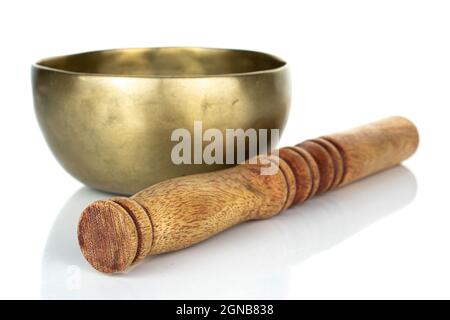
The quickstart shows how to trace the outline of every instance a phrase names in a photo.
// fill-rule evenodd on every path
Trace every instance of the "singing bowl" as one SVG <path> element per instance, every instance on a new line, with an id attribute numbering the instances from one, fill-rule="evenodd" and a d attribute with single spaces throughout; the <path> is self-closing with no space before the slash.
<path id="1" fill-rule="evenodd" d="M 225 164 L 174 164 L 171 159 L 172 147 L 179 142 L 171 141 L 172 130 L 184 127 L 193 133 L 194 121 L 202 121 L 203 130 L 215 127 L 225 134 L 225 129 L 283 129 L 288 115 L 290 103 L 290 88 L 287 64 L 282 60 L 266 53 L 239 50 L 201 48 L 138 48 L 97 51 L 44 59 L 32 65 L 32 81 L 35 110 L 39 124 L 50 148 L 63 167 L 73 176 L 88 186 L 109 192 L 129 195 L 157 182 L 173 177 L 210 171 L 224 168 Z"/>

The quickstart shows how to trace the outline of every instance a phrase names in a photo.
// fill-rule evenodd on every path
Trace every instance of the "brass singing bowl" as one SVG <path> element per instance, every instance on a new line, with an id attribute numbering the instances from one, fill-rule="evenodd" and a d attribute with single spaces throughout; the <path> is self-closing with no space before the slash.
<path id="1" fill-rule="evenodd" d="M 224 164 L 174 164 L 171 159 L 171 150 L 178 142 L 170 140 L 173 129 L 186 128 L 193 134 L 194 120 L 202 121 L 203 131 L 215 127 L 225 134 L 225 129 L 283 129 L 287 118 L 290 104 L 290 89 L 288 72 L 286 63 L 273 55 L 252 51 L 204 48 L 138 48 L 97 51 L 45 59 L 38 62 L 32 66 L 32 79 L 35 109 L 40 126 L 51 149 L 61 164 L 69 173 L 88 186 L 109 192 L 129 195 L 157 182 L 173 177 L 215 170 L 224 168 Z"/>

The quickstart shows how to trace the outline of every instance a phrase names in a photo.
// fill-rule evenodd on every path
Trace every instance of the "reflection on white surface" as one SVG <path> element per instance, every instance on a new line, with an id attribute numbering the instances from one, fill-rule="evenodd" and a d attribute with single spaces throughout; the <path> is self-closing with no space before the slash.
<path id="1" fill-rule="evenodd" d="M 341 189 L 318 197 L 288 210 L 280 215 L 269 220 L 249 222 L 230 229 L 202 243 L 181 251 L 149 257 L 127 274 L 105 275 L 93 270 L 84 259 L 79 249 L 76 234 L 77 221 L 81 212 L 90 202 L 111 196 L 83 187 L 69 198 L 59 214 L 50 233 L 43 258 L 42 287 L 42 297 L 48 299 L 121 299 L 220 299 L 285 298 L 289 287 L 290 272 L 289 267 L 333 246 L 387 215 L 410 203 L 415 197 L 417 186 L 414 175 L 405 167 L 399 166 L 363 180 Z"/>

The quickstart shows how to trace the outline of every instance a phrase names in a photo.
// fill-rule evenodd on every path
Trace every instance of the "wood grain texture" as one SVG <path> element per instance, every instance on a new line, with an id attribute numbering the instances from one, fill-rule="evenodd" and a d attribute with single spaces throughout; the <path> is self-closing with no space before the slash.
<path id="1" fill-rule="evenodd" d="M 418 147 L 419 139 L 418 131 L 412 122 L 405 118 L 401 117 L 392 117 L 350 130 L 322 137 L 334 145 L 340 152 L 345 162 L 346 172 L 342 182 L 339 184 L 342 186 L 398 164 L 412 155 Z"/>
<path id="2" fill-rule="evenodd" d="M 106 273 L 110 273 L 125 270 L 135 259 L 138 246 L 138 233 L 132 218 L 124 208 L 112 201 L 96 201 L 87 207 L 83 212 L 80 218 L 78 226 L 78 239 L 81 250 L 87 261 L 97 270 Z"/>
<path id="3" fill-rule="evenodd" d="M 325 192 L 329 190 L 333 182 L 335 176 L 334 167 L 333 161 L 330 155 L 326 149 L 316 142 L 312 140 L 308 140 L 296 145 L 300 148 L 311 154 L 316 162 L 319 169 L 320 181 L 317 193 L 321 193 Z"/>
<path id="4" fill-rule="evenodd" d="M 287 192 L 285 203 L 283 209 L 289 208 L 293 203 L 296 197 L 297 189 L 297 180 L 294 172 L 288 163 L 282 158 L 278 156 L 272 155 L 268 158 L 276 165 L 278 165 L 279 170 L 281 171 L 284 177 L 286 182 Z"/>
<path id="5" fill-rule="evenodd" d="M 151 216 L 154 233 L 154 241 L 150 252 L 154 254 L 181 249 L 203 240 L 236 224 L 249 220 L 268 218 L 280 212 L 284 207 L 288 197 L 288 188 L 285 176 L 280 169 L 275 175 L 267 176 L 260 175 L 260 165 L 248 164 L 243 164 L 230 169 L 209 173 L 177 178 L 162 182 L 146 189 L 134 195 L 132 199 L 144 207 Z"/>
<path id="6" fill-rule="evenodd" d="M 149 214 L 147 213 L 145 209 L 136 202 L 131 199 L 123 197 L 117 197 L 110 200 L 118 204 L 127 211 L 136 226 L 138 243 L 137 249 L 136 256 L 133 263 L 138 261 L 144 258 L 149 254 L 153 241 L 153 230 Z"/>
<path id="7" fill-rule="evenodd" d="M 311 186 L 311 190 L 307 198 L 308 199 L 309 199 L 315 196 L 318 191 L 318 189 L 320 185 L 320 171 L 318 165 L 318 164 L 315 160 L 312 155 L 305 150 L 297 146 L 293 146 L 295 147 L 288 147 L 288 148 L 293 150 L 303 157 L 305 160 L 307 164 L 307 168 L 304 168 L 310 171 L 310 175 L 312 176 Z"/>
<path id="8" fill-rule="evenodd" d="M 418 146 L 418 131 L 410 121 L 400 117 L 393 117 L 351 130 L 306 141 L 294 147 L 281 148 L 277 155 L 272 155 L 265 161 L 259 156 L 255 164 L 250 161 L 226 170 L 171 179 L 149 187 L 128 198 L 114 198 L 109 201 L 97 201 L 88 206 L 83 212 L 79 221 L 78 236 L 81 249 L 88 262 L 97 270 L 108 273 L 124 271 L 133 263 L 149 255 L 182 249 L 204 240 L 232 226 L 246 221 L 270 218 L 294 204 L 303 202 L 315 195 L 341 186 L 397 164 L 412 155 Z M 272 163 L 278 164 L 278 169 L 274 175 L 261 175 L 261 168 Z"/>
<path id="9" fill-rule="evenodd" d="M 313 173 L 309 166 L 307 162 L 301 154 L 289 148 L 283 148 L 279 150 L 279 157 L 285 161 L 289 166 L 294 175 L 296 183 L 296 188 L 295 192 L 290 192 L 295 195 L 293 202 L 293 204 L 303 202 L 308 198 L 311 193 L 313 189 L 314 180 Z"/>
<path id="10" fill-rule="evenodd" d="M 330 190 L 335 188 L 341 183 L 344 176 L 344 162 L 341 155 L 339 151 L 333 144 L 328 141 L 324 139 L 319 138 L 317 139 L 313 139 L 312 141 L 322 146 L 328 153 L 332 161 L 334 169 L 334 177 L 330 186 Z"/>

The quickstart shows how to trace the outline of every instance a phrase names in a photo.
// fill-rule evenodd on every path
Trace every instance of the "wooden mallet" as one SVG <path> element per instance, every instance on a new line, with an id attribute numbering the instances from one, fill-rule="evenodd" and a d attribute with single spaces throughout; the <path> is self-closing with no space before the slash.
<path id="1" fill-rule="evenodd" d="M 147 256 L 182 249 L 204 240 L 232 226 L 245 221 L 269 218 L 280 213 L 294 204 L 303 202 L 318 194 L 340 187 L 367 176 L 396 165 L 411 156 L 417 148 L 419 139 L 416 127 L 407 119 L 400 117 L 391 117 L 351 130 L 306 141 L 295 146 L 279 149 L 278 158 L 273 154 L 270 159 L 279 164 L 279 170 L 273 175 L 261 175 L 261 168 L 268 164 L 261 161 L 255 164 L 247 162 L 225 170 L 176 178 L 161 182 L 145 189 L 130 197 L 117 197 L 109 200 L 92 202 L 82 213 L 78 227 L 78 238 L 81 251 L 89 263 L 97 270 L 107 273 L 120 272 Z"/>

